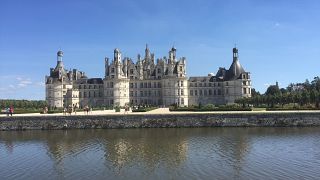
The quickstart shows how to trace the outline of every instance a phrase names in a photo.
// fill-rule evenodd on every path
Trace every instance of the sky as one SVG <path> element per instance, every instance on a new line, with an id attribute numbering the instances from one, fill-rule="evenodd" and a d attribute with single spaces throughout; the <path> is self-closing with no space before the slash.
<path id="1" fill-rule="evenodd" d="M 45 87 L 44 82 L 45 76 L 49 74 L 49 69 L 56 66 L 56 53 L 60 48 L 64 53 L 63 61 L 67 69 L 78 69 L 85 72 L 90 77 L 104 77 L 104 57 L 113 57 L 113 49 L 120 48 L 123 57 L 130 57 L 136 61 L 138 52 L 143 55 L 146 42 L 156 58 L 167 56 L 169 49 L 174 45 L 177 49 L 177 57 L 187 57 L 187 76 L 205 76 L 209 73 L 216 73 L 219 67 L 229 68 L 232 62 L 232 48 L 236 45 L 239 50 L 239 60 L 245 70 L 251 72 L 252 87 L 263 93 L 269 85 L 278 81 L 281 87 L 285 87 L 292 82 L 303 82 L 307 79 L 311 80 L 316 76 L 320 76 L 319 68 L 320 64 L 320 1 L 315 0 L 179 0 L 54 0 L 0 0 L 0 99 L 30 99 L 45 100 Z"/>

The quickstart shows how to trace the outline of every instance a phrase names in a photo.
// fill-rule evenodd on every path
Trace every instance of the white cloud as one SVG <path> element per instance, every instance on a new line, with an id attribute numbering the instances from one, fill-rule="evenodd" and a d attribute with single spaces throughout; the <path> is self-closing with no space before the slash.
<path id="1" fill-rule="evenodd" d="M 38 82 L 36 83 L 35 84 L 35 85 L 43 87 L 45 86 L 45 83 L 43 82 Z"/>
<path id="2" fill-rule="evenodd" d="M 273 28 L 277 28 L 281 26 L 282 25 L 278 22 L 274 22 L 272 26 Z"/>

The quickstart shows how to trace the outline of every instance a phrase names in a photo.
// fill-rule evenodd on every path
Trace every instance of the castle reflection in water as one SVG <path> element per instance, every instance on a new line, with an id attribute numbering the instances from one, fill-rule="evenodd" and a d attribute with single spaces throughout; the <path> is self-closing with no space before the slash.
<path id="1" fill-rule="evenodd" d="M 58 168 L 67 157 L 74 157 L 81 153 L 88 151 L 92 151 L 96 152 L 96 156 L 102 156 L 105 162 L 104 165 L 116 171 L 120 171 L 124 167 L 129 167 L 138 164 L 147 169 L 155 169 L 160 163 L 164 165 L 168 168 L 174 168 L 183 164 L 191 156 L 196 156 L 204 150 L 209 152 L 213 157 L 218 151 L 224 153 L 222 156 L 233 157 L 236 161 L 240 162 L 246 154 L 249 149 L 245 132 L 240 135 L 230 134 L 229 139 L 221 136 L 226 134 L 225 129 L 215 129 L 212 131 L 201 129 L 150 129 L 92 130 L 46 131 L 29 131 L 21 133 L 17 132 L 0 132 L 2 141 L 4 141 L 7 148 L 8 153 L 14 151 L 15 144 L 21 142 L 35 141 L 44 145 L 48 155 L 55 163 Z M 214 142 L 207 145 L 202 143 L 202 140 L 209 140 Z M 190 143 L 194 144 L 191 149 L 188 148 Z M 212 147 L 213 143 L 216 147 Z M 91 149 L 93 146 L 95 149 Z"/>

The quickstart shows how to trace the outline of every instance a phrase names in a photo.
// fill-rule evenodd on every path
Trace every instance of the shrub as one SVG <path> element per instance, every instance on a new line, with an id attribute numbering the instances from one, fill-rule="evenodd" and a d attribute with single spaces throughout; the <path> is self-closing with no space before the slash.
<path id="1" fill-rule="evenodd" d="M 158 108 L 156 107 L 146 107 L 144 108 L 143 107 L 136 109 L 132 109 L 132 112 L 147 112 Z"/>
<path id="2" fill-rule="evenodd" d="M 120 108 L 121 109 L 119 106 L 115 106 L 115 108 L 114 106 L 115 112 L 120 112 Z"/>

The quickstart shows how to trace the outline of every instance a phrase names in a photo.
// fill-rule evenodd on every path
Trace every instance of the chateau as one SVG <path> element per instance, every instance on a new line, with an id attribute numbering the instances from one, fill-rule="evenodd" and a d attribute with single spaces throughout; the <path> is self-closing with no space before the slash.
<path id="1" fill-rule="evenodd" d="M 155 56 L 146 45 L 144 58 L 138 53 L 136 64 L 131 58 L 122 58 L 120 49 L 115 49 L 113 59 L 105 58 L 105 74 L 104 78 L 88 78 L 84 72 L 74 69 L 69 71 L 63 66 L 63 51 L 57 51 L 57 63 L 56 67 L 50 69 L 50 75 L 45 77 L 46 91 L 46 101 L 50 107 L 65 107 L 70 105 L 79 107 L 90 106 L 114 106 L 137 105 L 168 106 L 174 104 L 182 106 L 213 104 L 217 105 L 234 103 L 235 99 L 243 97 L 251 97 L 251 86 L 250 73 L 245 71 L 238 61 L 238 48 L 233 48 L 233 60 L 229 69 L 219 68 L 216 74 L 208 74 L 207 76 L 191 77 L 188 78 L 186 72 L 186 57 L 177 58 L 176 53 L 177 50 L 173 47 L 170 49 L 168 58 L 164 57 L 155 60 Z"/>

